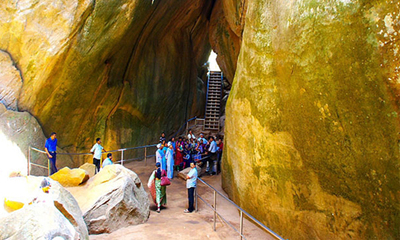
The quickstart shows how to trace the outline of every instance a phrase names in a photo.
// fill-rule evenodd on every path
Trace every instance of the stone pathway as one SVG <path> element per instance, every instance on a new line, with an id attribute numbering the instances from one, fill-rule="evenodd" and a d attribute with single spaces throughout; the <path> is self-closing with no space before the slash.
<path id="1" fill-rule="evenodd" d="M 110 234 L 90 235 L 90 240 L 129 239 L 226 239 L 240 239 L 238 234 L 225 223 L 221 223 L 219 218 L 217 222 L 217 231 L 213 232 L 213 212 L 199 199 L 199 212 L 186 214 L 182 212 L 187 208 L 187 194 L 185 181 L 176 177 L 171 181 L 171 185 L 167 187 L 167 208 L 161 210 L 161 213 L 158 214 L 149 194 L 151 202 L 151 211 L 149 219 L 146 223 L 140 225 L 136 225 L 120 229 Z M 133 162 L 123 165 L 136 172 L 142 181 L 147 192 L 147 181 L 150 174 L 153 170 L 154 157 L 148 160 L 148 166 L 144 166 L 144 162 Z M 216 207 L 222 210 L 222 215 L 233 225 L 238 229 L 239 227 L 239 213 L 233 206 L 221 198 L 218 198 Z M 245 220 L 244 224 L 245 228 L 245 235 L 247 239 L 273 239 L 267 233 Z M 205 176 L 202 179 L 213 186 L 218 190 L 223 192 L 220 185 L 221 180 L 220 175 L 216 176 Z M 209 190 L 203 184 L 199 183 L 198 191 L 201 196 L 211 203 L 213 200 L 213 192 Z"/>

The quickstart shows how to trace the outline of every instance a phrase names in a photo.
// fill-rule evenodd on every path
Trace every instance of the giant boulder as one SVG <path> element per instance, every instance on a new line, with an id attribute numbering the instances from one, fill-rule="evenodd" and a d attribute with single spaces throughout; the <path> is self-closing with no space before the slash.
<path id="1" fill-rule="evenodd" d="M 78 201 L 79 205 L 83 212 L 84 219 L 88 227 L 89 233 L 96 234 L 108 232 L 112 232 L 120 228 L 135 224 L 145 223 L 150 215 L 149 208 L 150 204 L 147 193 L 144 189 L 138 176 L 133 172 L 120 165 L 108 165 L 97 174 L 86 182 L 83 186 L 70 188 L 68 189 Z"/>
<path id="2" fill-rule="evenodd" d="M 53 239 L 49 236 L 68 236 L 67 239 L 88 239 L 88 231 L 78 204 L 74 197 L 56 181 L 49 180 L 52 185 L 48 194 L 42 193 L 39 187 L 43 177 L 15 177 L 4 180 L 0 190 L 0 201 L 1 205 L 0 210 L 0 239 L 11 237 L 14 239 L 35 239 L 40 238 Z M 5 200 L 15 203 L 19 203 L 24 207 L 14 211 L 6 206 Z M 36 198 L 39 203 L 35 203 L 28 205 Z"/>
<path id="3" fill-rule="evenodd" d="M 57 237 L 61 237 L 61 239 L 69 240 L 78 239 L 83 239 L 85 238 L 80 238 L 78 233 L 73 226 L 55 206 L 51 204 L 40 203 L 38 204 L 30 205 L 11 213 L 6 217 L 0 218 L 0 238 L 13 240 L 24 239 L 53 239 Z"/>
<path id="4" fill-rule="evenodd" d="M 285 238 L 296 239 L 399 239 L 400 213 L 400 155 L 398 143 L 400 130 L 399 111 L 399 56 L 400 24 L 399 20 L 400 5 L 398 1 L 303 1 L 266 1 L 247 1 L 243 38 L 233 85 L 226 109 L 225 136 L 225 145 L 223 161 L 223 187 L 239 205 Z M 240 12 L 225 10 L 225 15 L 240 16 Z"/>

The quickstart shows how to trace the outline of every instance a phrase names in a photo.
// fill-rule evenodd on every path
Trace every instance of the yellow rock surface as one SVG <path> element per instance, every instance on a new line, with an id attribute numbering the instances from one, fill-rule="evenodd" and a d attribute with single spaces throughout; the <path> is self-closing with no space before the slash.
<path id="1" fill-rule="evenodd" d="M 6 198 L 4 199 L 4 203 L 6 211 L 10 212 L 20 209 L 24 206 L 24 203 L 17 201 L 10 200 Z"/>
<path id="2" fill-rule="evenodd" d="M 85 181 L 86 171 L 82 169 L 71 169 L 67 167 L 64 167 L 56 173 L 50 176 L 50 178 L 54 180 L 59 182 L 62 186 L 67 187 L 77 186 L 83 182 Z"/>
<path id="3" fill-rule="evenodd" d="M 235 76 L 226 109 L 224 156 L 222 162 L 223 186 L 233 200 L 248 212 L 286 239 L 400 239 L 400 189 L 399 168 L 400 158 L 398 142 L 400 129 L 399 120 L 399 89 L 398 59 L 400 22 L 392 20 L 399 17 L 400 2 L 392 1 L 260 1 L 246 1 L 247 8 L 241 46 Z M 241 13 L 225 6 L 224 11 L 228 21 Z"/>
<path id="4" fill-rule="evenodd" d="M 86 163 L 84 164 L 78 168 L 85 170 L 86 172 L 89 176 L 89 177 L 93 177 L 95 174 L 95 170 L 96 168 L 94 164 Z"/>

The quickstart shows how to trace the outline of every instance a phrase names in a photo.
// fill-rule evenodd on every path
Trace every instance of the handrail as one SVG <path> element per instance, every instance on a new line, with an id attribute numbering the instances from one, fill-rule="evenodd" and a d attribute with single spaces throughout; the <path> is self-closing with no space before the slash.
<path id="1" fill-rule="evenodd" d="M 196 115 L 195 117 L 188 119 L 178 130 L 178 131 L 173 134 L 172 137 L 175 138 L 182 129 L 182 128 L 188 124 L 188 122 L 189 122 L 198 118 Z"/>
<path id="2" fill-rule="evenodd" d="M 214 191 L 214 207 L 212 207 L 200 196 L 199 196 L 196 191 L 196 197 L 198 197 L 211 208 L 213 209 L 214 213 L 214 232 L 216 229 L 216 219 L 215 215 L 219 216 L 227 223 L 237 232 L 241 235 L 241 238 L 244 238 L 243 233 L 243 213 L 254 222 L 256 223 L 275 238 L 280 240 L 284 240 L 284 238 L 283 238 L 277 234 L 260 222 L 247 212 L 231 200 L 225 196 L 220 192 L 212 186 L 200 178 L 198 178 L 198 180 Z M 216 207 L 216 194 L 220 195 L 223 198 L 237 208 L 240 212 L 240 231 L 239 231 L 230 224 L 217 212 Z M 197 204 L 196 206 L 196 211 L 197 209 Z"/>
<path id="3" fill-rule="evenodd" d="M 122 166 L 124 162 L 138 160 L 136 159 L 140 159 L 141 158 L 125 159 L 124 158 L 124 151 L 128 150 L 145 149 L 144 157 L 145 163 L 146 166 L 147 164 L 147 158 L 155 156 L 156 155 L 147 155 L 147 148 L 157 146 L 157 144 L 150 144 L 152 145 L 147 145 L 135 147 L 124 148 L 103 152 L 101 153 L 104 154 L 115 152 L 121 152 L 121 160 L 115 161 L 117 163 L 121 163 Z M 29 145 L 28 152 L 28 165 L 27 174 L 30 175 L 31 166 L 36 166 L 42 168 L 47 168 L 48 169 L 48 175 L 50 175 L 50 164 L 48 159 L 48 166 L 46 167 L 46 166 L 31 162 L 31 150 L 34 150 L 40 153 L 46 154 L 47 153 L 43 150 L 30 146 Z M 94 155 L 91 153 L 58 153 L 58 155 L 80 156 L 89 155 Z"/>

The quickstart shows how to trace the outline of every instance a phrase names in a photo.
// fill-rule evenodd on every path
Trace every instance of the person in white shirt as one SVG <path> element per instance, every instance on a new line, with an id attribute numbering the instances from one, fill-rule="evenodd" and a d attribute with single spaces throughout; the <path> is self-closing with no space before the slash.
<path id="1" fill-rule="evenodd" d="M 209 166 L 212 165 L 212 169 L 210 174 L 213 175 L 217 173 L 216 170 L 217 172 L 217 144 L 215 140 L 211 135 L 209 138 L 208 144 L 209 142 L 209 147 L 207 151 L 209 157 L 207 158 L 207 162 L 210 164 L 207 164 L 206 173 L 209 173 Z"/>
<path id="2" fill-rule="evenodd" d="M 103 161 L 102 168 L 102 170 L 105 166 L 112 165 L 113 163 L 112 158 L 113 160 L 112 153 L 108 153 L 107 156 L 107 158 Z"/>
<path id="3" fill-rule="evenodd" d="M 96 167 L 96 173 L 100 171 L 100 166 L 101 156 L 103 151 L 107 151 L 101 145 L 101 139 L 97 137 L 96 142 L 90 151 L 93 155 L 93 163 Z"/>
<path id="4" fill-rule="evenodd" d="M 187 136 L 189 140 L 193 139 L 191 138 L 196 139 L 195 135 L 192 133 L 192 130 L 189 130 L 189 132 L 188 136 Z"/>
<path id="5" fill-rule="evenodd" d="M 194 205 L 194 193 L 197 185 L 197 181 L 198 175 L 197 169 L 194 163 L 192 162 L 190 165 L 191 169 L 186 177 L 186 186 L 188 190 L 188 200 L 189 202 L 188 207 L 189 208 L 184 210 L 185 213 L 190 213 L 194 211 L 195 210 Z"/>

